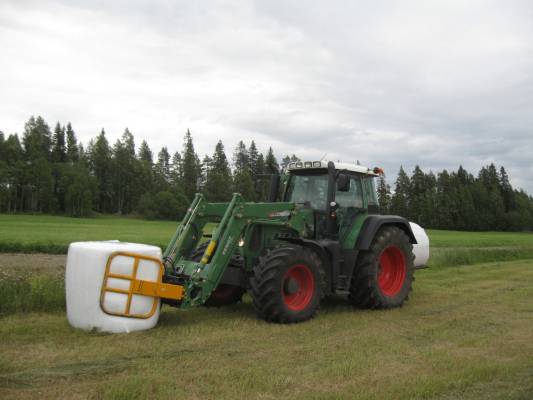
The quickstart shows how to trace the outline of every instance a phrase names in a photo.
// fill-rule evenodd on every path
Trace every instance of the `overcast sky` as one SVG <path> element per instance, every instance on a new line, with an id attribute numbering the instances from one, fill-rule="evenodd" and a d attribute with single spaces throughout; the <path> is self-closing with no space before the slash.
<path id="1" fill-rule="evenodd" d="M 181 150 L 183 133 L 190 127 L 199 155 L 211 154 L 218 139 L 223 139 L 229 158 L 238 140 L 254 141 L 263 152 L 272 146 L 278 157 L 294 153 L 304 159 L 360 160 L 363 165 L 384 167 L 392 182 L 401 164 L 410 172 L 417 163 L 425 170 L 455 169 L 461 164 L 473 172 L 491 162 L 507 167 L 513 184 L 533 193 L 533 1 L 425 1 L 130 1 L 0 1 L 0 128 L 5 134 L 20 132 L 31 114 L 43 116 L 49 124 L 71 122 L 84 145 L 104 127 L 112 144 L 128 126 L 139 143 L 146 138 L 155 154 L 164 144 L 172 151 Z"/>

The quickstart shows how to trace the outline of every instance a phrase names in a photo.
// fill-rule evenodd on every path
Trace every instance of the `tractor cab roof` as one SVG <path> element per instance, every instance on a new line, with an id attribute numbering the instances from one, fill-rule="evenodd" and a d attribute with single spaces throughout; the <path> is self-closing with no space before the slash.
<path id="1" fill-rule="evenodd" d="M 329 161 L 304 161 L 292 162 L 288 164 L 287 168 L 288 172 L 295 172 L 309 170 L 327 169 Z M 378 168 L 371 169 L 360 165 L 340 162 L 333 162 L 335 169 L 339 171 L 346 171 L 359 173 L 372 176 L 379 176 L 382 170 Z"/>

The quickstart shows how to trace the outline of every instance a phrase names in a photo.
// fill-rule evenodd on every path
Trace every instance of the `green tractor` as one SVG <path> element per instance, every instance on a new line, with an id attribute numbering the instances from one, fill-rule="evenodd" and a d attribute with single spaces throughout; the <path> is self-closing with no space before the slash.
<path id="1" fill-rule="evenodd" d="M 229 203 L 207 203 L 202 194 L 197 194 L 163 254 L 164 271 L 160 288 L 154 292 L 166 303 L 184 309 L 198 305 L 221 306 L 239 302 L 247 290 L 250 294 L 259 317 L 267 321 L 282 323 L 293 323 L 308 320 L 315 315 L 323 298 L 335 294 L 347 294 L 352 305 L 363 308 L 389 308 L 401 306 L 407 298 L 411 290 L 415 268 L 413 247 L 417 242 L 409 221 L 399 216 L 379 215 L 374 180 L 382 171 L 349 164 L 320 161 L 290 163 L 283 174 L 272 175 L 268 202 L 254 203 L 246 202 L 240 194 L 234 194 Z"/>

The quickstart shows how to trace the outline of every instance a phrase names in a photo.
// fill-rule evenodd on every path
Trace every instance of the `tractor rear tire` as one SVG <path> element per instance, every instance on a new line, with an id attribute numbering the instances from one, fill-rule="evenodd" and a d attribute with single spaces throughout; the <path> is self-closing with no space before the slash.
<path id="1" fill-rule="evenodd" d="M 414 260 L 413 247 L 404 231 L 394 226 L 387 226 L 380 229 L 377 233 L 368 251 L 361 252 L 358 258 L 357 264 L 352 277 L 349 299 L 353 305 L 364 309 L 400 307 L 408 298 L 414 279 Z"/>
<path id="2" fill-rule="evenodd" d="M 251 283 L 251 293 L 254 307 L 259 317 L 269 322 L 284 323 L 296 323 L 310 319 L 315 315 L 319 307 L 322 294 L 322 261 L 314 251 L 298 246 L 276 248 L 268 251 L 264 256 L 260 257 L 259 262 L 254 268 Z"/>
<path id="3" fill-rule="evenodd" d="M 240 302 L 244 293 L 246 292 L 245 288 L 239 286 L 227 284 L 219 283 L 216 289 L 211 294 L 211 295 L 203 305 L 207 307 L 218 307 L 232 305 Z M 202 244 L 191 254 L 191 260 L 196 261 L 200 261 L 206 249 L 209 242 Z M 227 268 L 241 268 L 242 264 L 241 260 L 235 256 L 233 256 Z"/>

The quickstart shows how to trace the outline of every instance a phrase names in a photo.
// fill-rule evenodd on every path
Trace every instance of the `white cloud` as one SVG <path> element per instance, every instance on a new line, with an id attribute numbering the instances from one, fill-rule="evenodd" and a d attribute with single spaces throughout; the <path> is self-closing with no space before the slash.
<path id="1" fill-rule="evenodd" d="M 529 2 L 447 1 L 298 2 L 294 1 L 244 2 L 216 1 L 205 2 L 166 1 L 58 2 L 7 1 L 0 4 L 0 89 L 0 129 L 7 133 L 20 132 L 30 114 L 40 114 L 50 123 L 71 121 L 85 143 L 104 126 L 112 141 L 128 126 L 138 140 L 147 139 L 154 151 L 167 144 L 171 150 L 180 150 L 184 131 L 190 127 L 199 153 L 212 153 L 217 139 L 223 139 L 229 156 L 238 139 L 255 140 L 263 151 L 272 145 L 279 156 L 295 153 L 303 157 L 320 158 L 327 152 L 329 158 L 383 165 L 394 174 L 402 163 L 408 170 L 418 163 L 425 169 L 457 168 L 459 164 L 474 172 L 485 163 L 502 164 L 509 170 L 513 183 L 533 192 L 533 176 L 530 169 L 533 117 L 533 7 Z"/>

